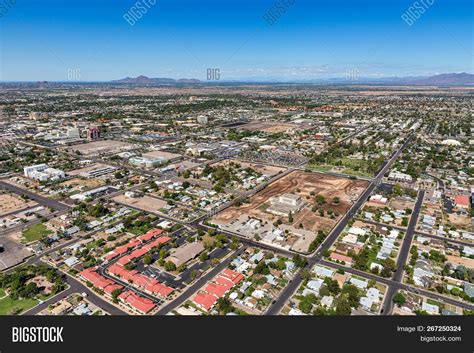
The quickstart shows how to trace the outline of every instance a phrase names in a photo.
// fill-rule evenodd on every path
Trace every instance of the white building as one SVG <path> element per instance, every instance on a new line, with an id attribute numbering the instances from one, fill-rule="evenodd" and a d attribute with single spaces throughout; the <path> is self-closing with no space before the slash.
<path id="1" fill-rule="evenodd" d="M 388 179 L 393 181 L 404 182 L 412 182 L 412 178 L 410 175 L 396 171 L 391 171 L 389 174 Z"/>
<path id="2" fill-rule="evenodd" d="M 203 115 L 201 115 L 197 117 L 197 122 L 200 124 L 207 124 L 208 122 L 208 117 Z"/>
<path id="3" fill-rule="evenodd" d="M 51 168 L 46 164 L 41 164 L 25 167 L 24 168 L 24 176 L 33 179 L 40 181 L 54 180 L 58 180 L 65 177 L 65 173 L 62 170 Z"/>
<path id="4" fill-rule="evenodd" d="M 283 204 L 285 204 L 291 206 L 297 206 L 300 204 L 301 200 L 302 199 L 298 196 L 293 194 L 287 193 L 286 193 L 279 196 L 278 201 Z"/>
<path id="5" fill-rule="evenodd" d="M 129 160 L 130 164 L 142 167 L 151 168 L 153 168 L 162 164 L 165 160 L 164 158 L 158 157 L 147 157 L 143 156 L 141 157 L 137 156 L 135 157 L 131 157 Z"/>
<path id="6" fill-rule="evenodd" d="M 78 128 L 76 127 L 72 127 L 67 129 L 67 137 L 72 139 L 76 139 L 80 138 L 80 132 Z"/>

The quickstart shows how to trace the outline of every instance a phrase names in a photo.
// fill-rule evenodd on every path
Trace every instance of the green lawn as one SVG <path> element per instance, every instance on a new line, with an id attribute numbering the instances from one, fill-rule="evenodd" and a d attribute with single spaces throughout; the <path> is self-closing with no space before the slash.
<path id="1" fill-rule="evenodd" d="M 355 176 L 364 177 L 372 177 L 372 175 L 368 173 L 360 171 L 357 171 L 350 168 L 347 168 L 343 170 L 342 173 Z"/>
<path id="2" fill-rule="evenodd" d="M 320 171 L 322 172 L 326 172 L 330 171 L 333 167 L 334 166 L 327 165 L 309 164 L 308 164 L 304 167 L 312 170 Z"/>
<path id="3" fill-rule="evenodd" d="M 39 302 L 35 299 L 30 298 L 26 299 L 21 299 L 15 300 L 8 296 L 0 300 L 0 315 L 8 315 L 13 313 L 18 310 L 18 312 L 22 312 L 27 310 L 35 306 Z"/>
<path id="4" fill-rule="evenodd" d="M 372 175 L 364 170 L 367 168 L 367 162 L 363 160 L 359 160 L 346 158 L 343 158 L 339 160 L 342 164 L 342 166 L 335 166 L 338 163 L 334 163 L 335 165 L 330 165 L 308 164 L 304 167 L 311 170 L 323 172 L 328 172 L 334 169 L 343 167 L 342 173 L 345 174 L 364 177 L 371 177 Z"/>
<path id="5" fill-rule="evenodd" d="M 38 240 L 53 233 L 51 230 L 47 229 L 47 227 L 43 224 L 38 224 L 30 227 L 23 231 L 23 238 L 27 243 Z"/>

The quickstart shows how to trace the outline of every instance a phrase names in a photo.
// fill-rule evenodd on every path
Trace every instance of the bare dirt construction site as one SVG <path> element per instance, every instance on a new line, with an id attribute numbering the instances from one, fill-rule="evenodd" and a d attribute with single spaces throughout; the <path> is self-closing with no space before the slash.
<path id="1" fill-rule="evenodd" d="M 108 140 L 97 140 L 99 141 L 90 142 L 66 147 L 61 149 L 73 150 L 87 156 L 112 153 L 116 153 L 122 151 L 133 149 L 133 145 L 125 142 L 120 141 Z"/>
<path id="2" fill-rule="evenodd" d="M 16 212 L 26 208 L 31 207 L 38 205 L 33 201 L 27 201 L 19 197 L 13 196 L 9 194 L 4 193 L 0 193 L 0 216 Z"/>
<path id="3" fill-rule="evenodd" d="M 415 201 L 409 198 L 405 197 L 398 197 L 393 199 L 391 199 L 389 204 L 390 208 L 395 209 L 402 209 L 400 210 L 407 209 L 413 209 L 414 207 Z"/>
<path id="4" fill-rule="evenodd" d="M 293 129 L 297 129 L 298 127 L 297 125 L 283 122 L 253 122 L 239 127 L 239 129 L 250 131 L 260 131 L 268 133 L 275 133 L 286 132 Z"/>
<path id="5" fill-rule="evenodd" d="M 291 225 L 296 228 L 301 228 L 308 231 L 316 232 L 320 230 L 328 232 L 337 222 L 368 185 L 367 181 L 351 179 L 329 175 L 299 171 L 294 171 L 271 184 L 250 198 L 248 202 L 238 207 L 231 207 L 219 214 L 214 219 L 220 223 L 229 223 L 243 214 L 255 218 L 274 222 L 279 219 L 285 224 L 290 225 L 288 217 L 278 216 L 267 211 L 271 198 L 277 197 L 283 194 L 293 194 L 299 196 L 304 203 L 303 207 L 297 212 L 293 214 L 293 221 Z M 324 197 L 324 202 L 319 205 L 316 198 L 319 194 Z M 324 215 L 320 216 L 320 209 L 324 210 Z M 333 202 L 334 198 L 339 198 L 338 202 Z M 329 213 L 333 214 L 332 218 Z"/>
<path id="6" fill-rule="evenodd" d="M 448 218 L 450 223 L 451 223 L 455 226 L 461 229 L 469 231 L 472 231 L 472 225 L 470 217 L 466 215 L 460 215 L 453 213 L 449 214 L 448 213 Z"/>
<path id="7" fill-rule="evenodd" d="M 235 163 L 239 164 L 241 168 L 245 169 L 246 168 L 250 168 L 264 175 L 267 175 L 271 177 L 277 174 L 286 170 L 286 168 L 269 165 L 258 163 L 254 163 L 233 159 L 228 159 L 212 164 L 212 167 L 221 166 L 227 167 L 231 163 Z"/>
<path id="8" fill-rule="evenodd" d="M 105 182 L 95 179 L 86 179 L 88 180 L 78 178 L 75 178 L 65 181 L 59 185 L 61 186 L 68 187 L 70 187 L 73 189 L 70 191 L 80 191 L 86 189 L 90 189 L 99 187 L 104 185 L 106 183 Z"/>
<path id="9" fill-rule="evenodd" d="M 113 200 L 121 204 L 128 206 L 151 213 L 158 213 L 160 209 L 166 206 L 167 202 L 158 198 L 152 197 L 146 195 L 141 197 L 135 198 L 129 198 L 124 195 L 120 195 L 113 198 Z"/>

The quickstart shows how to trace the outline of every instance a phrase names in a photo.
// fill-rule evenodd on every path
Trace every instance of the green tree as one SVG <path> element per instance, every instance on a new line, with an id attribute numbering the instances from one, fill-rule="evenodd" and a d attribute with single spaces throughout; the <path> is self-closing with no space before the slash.
<path id="1" fill-rule="evenodd" d="M 165 270 L 170 272 L 175 271 L 176 271 L 176 266 L 173 262 L 169 261 L 167 261 L 164 266 Z"/>
<path id="2" fill-rule="evenodd" d="M 347 300 L 343 298 L 339 298 L 336 305 L 335 312 L 338 315 L 350 315 L 351 313 L 351 306 L 348 300 Z"/>
<path id="3" fill-rule="evenodd" d="M 399 307 L 400 307 L 406 302 L 406 298 L 405 297 L 402 293 L 398 292 L 394 295 L 393 300 L 393 302 Z"/>

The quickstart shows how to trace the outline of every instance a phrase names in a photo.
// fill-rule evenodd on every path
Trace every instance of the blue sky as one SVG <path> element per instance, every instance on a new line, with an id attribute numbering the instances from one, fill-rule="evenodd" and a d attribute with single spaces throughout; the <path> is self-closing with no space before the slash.
<path id="1" fill-rule="evenodd" d="M 143 74 L 152 77 L 193 78 L 206 79 L 206 68 L 220 68 L 222 79 L 276 79 L 291 80 L 340 77 L 355 69 L 360 77 L 427 75 L 445 72 L 474 72 L 473 56 L 474 38 L 473 32 L 474 16 L 472 0 L 418 0 L 418 5 L 424 8 L 424 13 L 410 25 L 400 17 L 414 4 L 414 0 L 355 0 L 351 1 L 323 0 L 82 0 L 16 0 L 16 4 L 4 10 L 10 0 L 0 0 L 0 80 L 68 80 L 71 70 L 80 70 L 80 76 L 75 78 L 86 81 L 102 81 Z M 123 18 L 138 1 L 147 10 L 132 26 Z M 272 26 L 262 17 L 279 3 L 285 10 Z"/>

